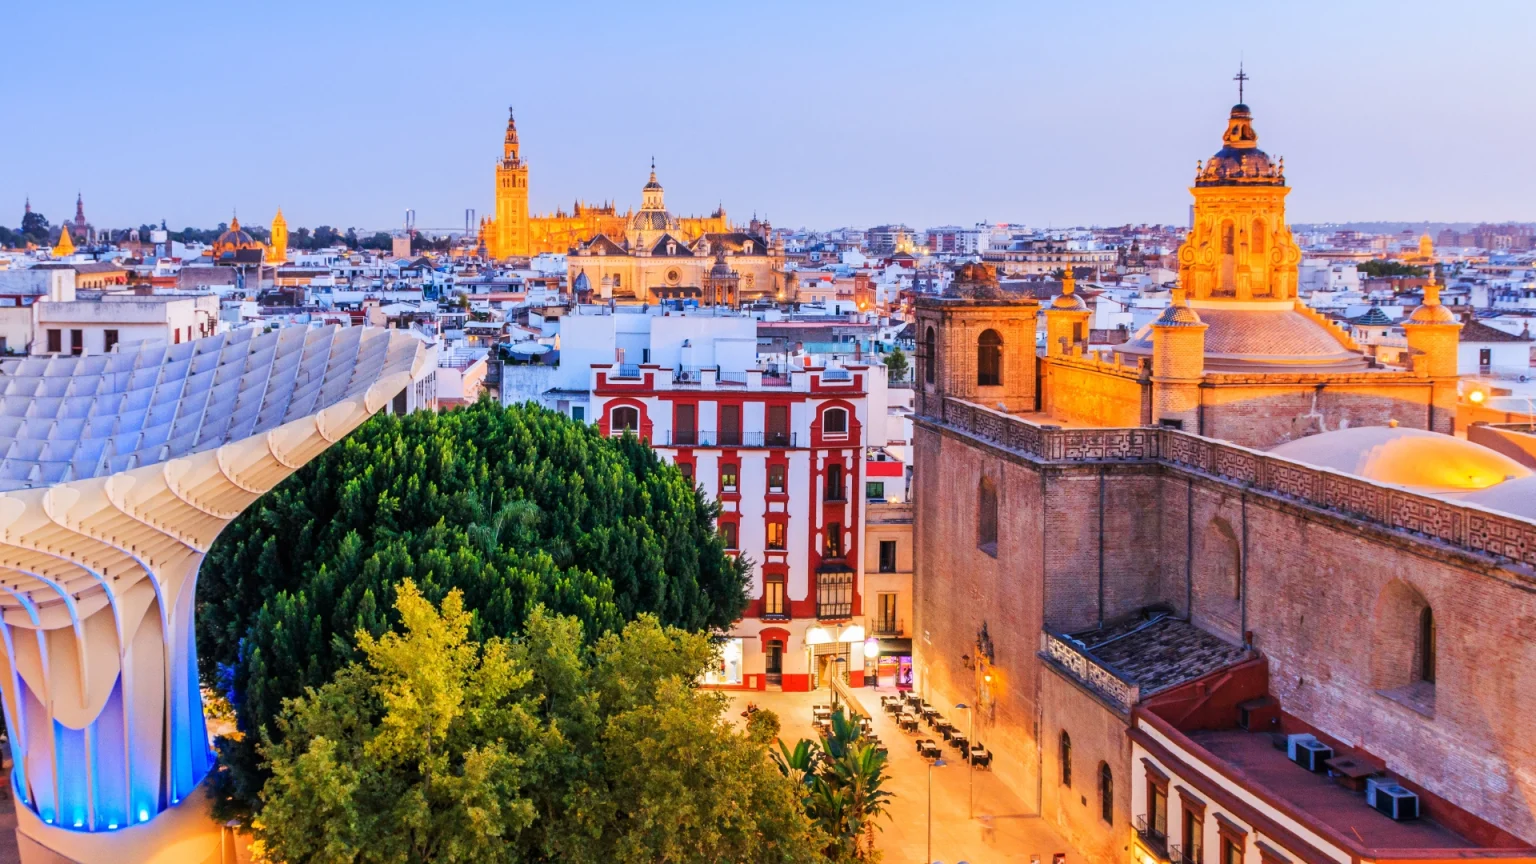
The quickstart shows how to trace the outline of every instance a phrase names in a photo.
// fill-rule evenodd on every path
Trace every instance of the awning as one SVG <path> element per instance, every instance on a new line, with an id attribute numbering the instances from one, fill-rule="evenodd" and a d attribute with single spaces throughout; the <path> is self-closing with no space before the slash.
<path id="1" fill-rule="evenodd" d="M 910 638 L 881 638 L 877 640 L 880 656 L 893 655 L 912 655 L 912 642 Z"/>

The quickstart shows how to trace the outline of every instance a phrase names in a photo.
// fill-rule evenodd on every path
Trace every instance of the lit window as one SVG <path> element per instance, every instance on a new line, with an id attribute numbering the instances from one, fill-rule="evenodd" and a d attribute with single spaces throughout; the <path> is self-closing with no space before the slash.
<path id="1" fill-rule="evenodd" d="M 785 550 L 785 524 L 781 522 L 769 522 L 767 525 L 767 548 L 773 550 Z"/>

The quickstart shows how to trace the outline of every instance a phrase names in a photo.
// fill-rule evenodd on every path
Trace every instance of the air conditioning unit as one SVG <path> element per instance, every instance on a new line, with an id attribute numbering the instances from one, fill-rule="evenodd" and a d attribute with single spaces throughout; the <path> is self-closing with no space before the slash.
<path id="1" fill-rule="evenodd" d="M 1392 781 L 1375 777 L 1367 779 L 1367 804 L 1392 819 L 1398 821 L 1412 820 L 1419 818 L 1419 799 L 1417 794 Z"/>
<path id="2" fill-rule="evenodd" d="M 1308 734 L 1294 734 L 1287 737 L 1287 756 L 1295 763 L 1314 773 L 1320 773 L 1325 769 L 1324 761 L 1333 757 L 1332 748 L 1318 740 L 1315 736 Z"/>

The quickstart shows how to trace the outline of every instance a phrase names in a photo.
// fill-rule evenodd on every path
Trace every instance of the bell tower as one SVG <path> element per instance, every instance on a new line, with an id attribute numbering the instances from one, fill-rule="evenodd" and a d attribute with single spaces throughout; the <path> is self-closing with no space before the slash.
<path id="1" fill-rule="evenodd" d="M 1190 190 L 1195 200 L 1192 227 L 1178 253 L 1181 285 L 1188 291 L 1188 300 L 1198 302 L 1214 299 L 1247 300 L 1295 300 L 1300 252 L 1285 221 L 1285 201 L 1289 191 L 1284 178 L 1284 159 L 1273 161 L 1258 146 L 1250 108 L 1241 102 L 1232 107 L 1221 149 L 1208 160 L 1197 163 L 1195 182 Z M 1241 71 L 1237 79 L 1240 87 L 1248 78 Z"/>
<path id="2" fill-rule="evenodd" d="M 529 255 L 528 166 L 520 157 L 520 145 L 512 109 L 510 108 L 505 136 L 503 157 L 496 165 L 495 217 L 489 252 L 495 258 Z"/>

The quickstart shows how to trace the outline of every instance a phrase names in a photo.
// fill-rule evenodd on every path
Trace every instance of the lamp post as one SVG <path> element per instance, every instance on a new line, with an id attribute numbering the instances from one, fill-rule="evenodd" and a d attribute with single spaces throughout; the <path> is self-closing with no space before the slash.
<path id="1" fill-rule="evenodd" d="M 927 804 L 927 853 L 925 863 L 929 864 L 933 861 L 931 852 L 932 842 L 932 769 L 945 767 L 947 763 L 941 757 L 929 764 L 928 775 Z"/>
<path id="2" fill-rule="evenodd" d="M 967 743 L 969 748 L 973 748 L 977 745 L 974 736 L 974 710 L 968 705 L 964 703 L 957 703 L 954 707 L 958 710 L 966 710 L 969 717 Z M 969 800 L 969 818 L 974 819 L 974 763 L 967 755 L 968 768 Z"/>

